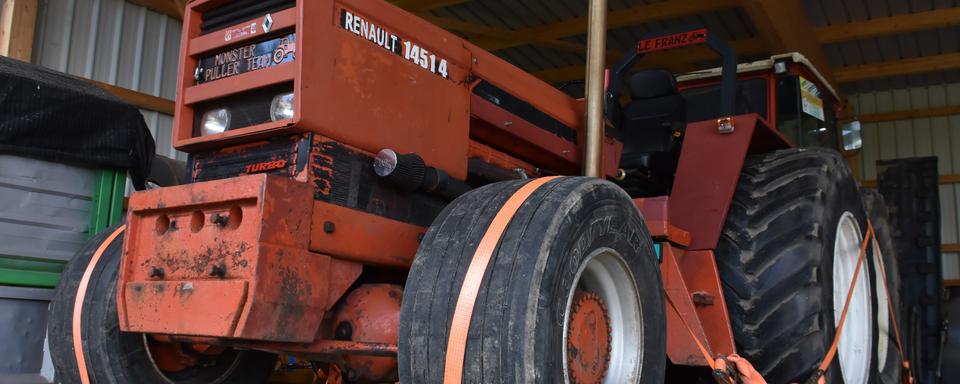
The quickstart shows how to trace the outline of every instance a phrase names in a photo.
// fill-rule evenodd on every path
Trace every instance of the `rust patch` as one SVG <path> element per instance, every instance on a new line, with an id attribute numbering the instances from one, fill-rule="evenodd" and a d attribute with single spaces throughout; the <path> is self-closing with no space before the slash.
<path id="1" fill-rule="evenodd" d="M 310 282 L 301 278 L 299 273 L 289 267 L 284 267 L 280 272 L 281 282 L 279 292 L 277 311 L 277 321 L 273 329 L 274 336 L 281 339 L 287 339 L 291 337 L 289 331 L 296 327 L 292 327 L 293 323 L 303 317 L 307 303 L 307 299 L 311 297 L 313 288 Z M 282 251 L 278 251 L 278 256 L 282 257 Z"/>
<path id="2" fill-rule="evenodd" d="M 128 219 L 131 234 L 125 246 L 119 283 L 128 288 L 119 292 L 118 310 L 123 331 L 236 338 L 284 342 L 309 342 L 314 340 L 328 305 L 330 286 L 339 287 L 340 280 L 330 273 L 330 256 L 309 253 L 308 249 L 313 203 L 311 185 L 272 175 L 261 174 L 139 192 L 131 197 Z M 163 215 L 180 222 L 181 231 L 157 235 L 157 221 Z M 215 224 L 212 218 L 225 212 L 238 220 Z M 168 207 L 160 211 L 151 207 L 162 200 Z M 211 225 L 196 225 L 198 218 L 209 218 Z M 133 291 L 136 285 L 142 285 L 142 293 Z M 150 271 L 164 270 L 162 277 Z"/>
<path id="3" fill-rule="evenodd" d="M 228 267 L 226 272 L 244 269 L 251 265 L 246 254 L 252 247 L 245 241 L 237 241 L 215 238 L 215 243 L 201 246 L 201 251 L 195 254 L 191 254 L 178 243 L 171 241 L 157 242 L 153 256 L 144 260 L 139 264 L 141 268 L 148 268 L 155 265 L 160 265 L 168 272 L 170 277 L 177 278 L 192 278 L 206 276 L 214 266 L 221 266 Z"/>
<path id="4" fill-rule="evenodd" d="M 142 284 L 135 284 L 137 285 L 132 285 L 131 290 L 133 294 L 135 300 L 139 300 L 143 297 L 144 287 Z"/>

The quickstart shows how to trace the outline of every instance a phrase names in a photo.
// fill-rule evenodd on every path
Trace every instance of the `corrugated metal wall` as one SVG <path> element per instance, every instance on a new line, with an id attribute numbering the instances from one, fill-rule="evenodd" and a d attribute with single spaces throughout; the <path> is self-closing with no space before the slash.
<path id="1" fill-rule="evenodd" d="M 40 0 L 33 53 L 33 63 L 83 77 L 169 99 L 174 99 L 178 60 L 181 25 L 180 21 L 121 0 Z M 157 154 L 185 159 L 185 154 L 175 151 L 171 146 L 172 116 L 142 109 L 143 115 L 157 143 Z"/>
<path id="2" fill-rule="evenodd" d="M 863 124 L 863 149 L 860 154 L 858 172 L 861 180 L 873 180 L 877 179 L 875 160 L 927 156 L 938 156 L 939 175 L 960 174 L 960 115 Z M 864 93 L 850 96 L 850 103 L 860 115 L 920 109 L 945 106 L 960 105 L 960 82 L 922 87 Z M 942 240 L 944 244 L 960 244 L 960 186 L 953 184 L 941 184 L 940 189 Z M 944 279 L 960 279 L 960 254 L 944 254 Z"/>
<path id="3" fill-rule="evenodd" d="M 9 258 L 67 262 L 86 241 L 88 236 L 87 230 L 91 221 L 92 197 L 97 179 L 95 171 L 73 166 L 0 154 L 0 259 Z"/>

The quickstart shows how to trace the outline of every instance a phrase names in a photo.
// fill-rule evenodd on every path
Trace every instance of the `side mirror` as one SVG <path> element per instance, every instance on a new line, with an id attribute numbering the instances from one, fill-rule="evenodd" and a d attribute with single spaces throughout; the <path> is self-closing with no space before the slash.
<path id="1" fill-rule="evenodd" d="M 846 151 L 853 151 L 862 148 L 862 143 L 861 124 L 857 119 L 843 125 L 841 132 L 842 132 L 843 148 Z"/>

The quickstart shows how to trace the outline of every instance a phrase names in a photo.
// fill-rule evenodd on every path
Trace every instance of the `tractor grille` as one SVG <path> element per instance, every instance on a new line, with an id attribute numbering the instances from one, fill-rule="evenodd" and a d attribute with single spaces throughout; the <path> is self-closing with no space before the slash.
<path id="1" fill-rule="evenodd" d="M 240 149 L 230 149 L 218 151 L 193 154 L 189 155 L 190 182 L 198 182 L 222 179 L 257 173 L 268 173 L 287 177 L 291 177 L 305 166 L 306 157 L 310 149 L 310 141 L 299 136 L 275 137 L 263 142 L 259 142 L 244 146 Z"/>
<path id="2" fill-rule="evenodd" d="M 266 14 L 275 12 L 294 7 L 296 4 L 296 0 L 241 0 L 211 10 L 202 14 L 201 30 L 201 34 L 207 34 Z"/>

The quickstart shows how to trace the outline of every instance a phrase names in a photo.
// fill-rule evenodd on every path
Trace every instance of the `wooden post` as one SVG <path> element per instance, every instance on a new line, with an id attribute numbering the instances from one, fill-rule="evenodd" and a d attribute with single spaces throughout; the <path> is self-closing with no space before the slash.
<path id="1" fill-rule="evenodd" d="M 0 55 L 28 62 L 31 61 L 32 50 L 37 14 L 37 0 L 2 0 L 0 11 Z"/>

